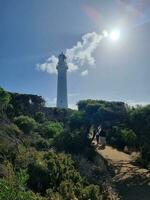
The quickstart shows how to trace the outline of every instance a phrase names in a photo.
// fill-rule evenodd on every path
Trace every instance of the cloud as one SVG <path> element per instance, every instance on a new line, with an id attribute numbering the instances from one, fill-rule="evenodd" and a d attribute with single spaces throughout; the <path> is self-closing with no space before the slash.
<path id="1" fill-rule="evenodd" d="M 98 46 L 103 37 L 106 37 L 106 31 L 102 33 L 104 34 L 99 34 L 95 32 L 88 33 L 82 36 L 82 37 L 81 41 L 78 41 L 76 45 L 69 49 L 66 49 L 65 54 L 67 57 L 67 62 L 69 70 L 69 72 L 72 72 L 78 70 L 83 67 L 87 69 L 95 64 L 95 59 L 93 56 L 93 54 L 95 50 Z M 58 62 L 58 58 L 56 56 L 52 55 L 52 56 L 48 58 L 45 62 L 41 64 L 37 64 L 37 69 L 40 70 L 45 71 L 51 74 L 56 73 L 57 73 L 56 67 Z M 87 71 L 86 74 L 87 76 Z"/>
<path id="2" fill-rule="evenodd" d="M 51 56 L 51 57 L 47 59 L 45 63 L 39 64 L 37 64 L 37 69 L 43 71 L 50 73 L 50 74 L 57 73 L 56 67 L 58 62 L 58 58 L 54 56 Z"/>
<path id="3" fill-rule="evenodd" d="M 76 104 L 69 104 L 68 106 L 70 109 L 77 110 L 78 108 Z"/>
<path id="4" fill-rule="evenodd" d="M 150 104 L 150 102 L 142 101 L 140 101 L 128 100 L 127 103 L 128 104 L 131 106 L 135 107 L 140 105 L 141 106 L 145 106 Z"/>
<path id="5" fill-rule="evenodd" d="M 88 70 L 83 71 L 81 72 L 81 76 L 87 76 L 88 74 Z"/>
<path id="6" fill-rule="evenodd" d="M 83 36 L 82 38 L 82 42 L 79 41 L 75 46 L 70 49 L 67 49 L 66 51 L 66 55 L 68 59 L 68 63 L 72 63 L 77 66 L 82 67 L 86 65 L 94 65 L 95 61 L 95 60 L 92 54 L 97 47 L 102 38 L 102 36 L 94 32 L 90 33 L 88 33 Z"/>
<path id="7" fill-rule="evenodd" d="M 69 92 L 68 97 L 76 97 L 80 95 L 77 93 L 70 93 Z"/>

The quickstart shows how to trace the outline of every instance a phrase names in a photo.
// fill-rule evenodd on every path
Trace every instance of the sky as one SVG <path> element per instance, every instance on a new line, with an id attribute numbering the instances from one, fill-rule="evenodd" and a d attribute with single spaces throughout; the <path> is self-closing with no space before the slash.
<path id="1" fill-rule="evenodd" d="M 62 51 L 67 54 L 69 67 L 68 76 L 68 90 L 69 106 L 74 108 L 76 103 L 82 99 L 100 99 L 114 101 L 123 101 L 132 104 L 146 104 L 150 103 L 150 24 L 150 0 L 51 0 L 0 0 L 0 86 L 9 91 L 14 92 L 31 94 L 35 94 L 43 96 L 49 106 L 55 106 L 57 91 L 57 76 L 52 58 L 56 58 Z M 113 41 L 103 35 L 103 31 L 110 32 L 115 29 L 120 29 L 120 39 L 117 41 Z"/>

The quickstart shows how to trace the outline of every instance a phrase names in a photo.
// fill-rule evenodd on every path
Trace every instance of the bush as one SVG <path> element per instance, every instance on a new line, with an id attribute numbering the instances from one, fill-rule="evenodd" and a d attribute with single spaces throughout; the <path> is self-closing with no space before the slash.
<path id="1" fill-rule="evenodd" d="M 83 125 L 84 123 L 85 125 L 85 117 L 84 113 L 79 111 L 76 111 L 71 115 L 70 120 L 70 128 L 73 129 L 78 129 L 82 127 Z"/>
<path id="2" fill-rule="evenodd" d="M 99 186 L 97 186 L 92 184 L 88 186 L 83 189 L 82 194 L 82 200 L 87 200 L 88 199 L 92 200 L 99 199 L 100 200 L 101 199 L 102 200 L 102 197 L 100 193 L 100 189 Z"/>
<path id="3" fill-rule="evenodd" d="M 53 145 L 60 151 L 65 151 L 69 153 L 73 153 L 78 154 L 83 153 L 85 149 L 89 146 L 89 141 L 86 133 L 83 132 L 85 131 L 76 131 L 72 132 L 63 132 L 55 137 L 54 136 L 54 140 Z"/>
<path id="4" fill-rule="evenodd" d="M 133 130 L 129 129 L 122 129 L 121 131 L 121 135 L 122 139 L 128 147 L 135 147 L 136 141 L 136 137 L 137 139 L 136 135 Z"/>
<path id="5" fill-rule="evenodd" d="M 35 122 L 42 123 L 46 120 L 45 114 L 42 112 L 37 112 L 34 117 L 34 119 L 37 121 Z"/>
<path id="6" fill-rule="evenodd" d="M 131 147 L 135 147 L 136 143 L 136 135 L 133 130 L 127 128 L 115 126 L 115 127 L 112 128 L 112 130 L 108 136 L 108 142 L 113 146 L 119 149 L 123 150 L 125 146 Z"/>
<path id="7" fill-rule="evenodd" d="M 28 178 L 28 176 L 25 171 L 21 171 L 12 177 L 8 179 L 0 179 L 0 200 L 43 200 L 38 195 L 36 196 L 33 192 L 27 191 L 26 190 L 26 182 Z"/>
<path id="8" fill-rule="evenodd" d="M 9 103 L 11 98 L 8 92 L 7 92 L 3 89 L 0 87 L 0 110 L 1 110 L 5 109 L 8 105 Z"/>
<path id="9" fill-rule="evenodd" d="M 38 161 L 33 162 L 35 163 L 30 163 L 28 167 L 28 171 L 29 177 L 28 184 L 29 188 L 36 192 L 43 194 L 45 194 L 46 190 L 49 188 L 50 184 L 50 178 L 48 169 L 44 162 Z"/>
<path id="10" fill-rule="evenodd" d="M 39 125 L 38 128 L 38 130 L 37 130 L 41 136 L 47 139 L 49 138 L 53 138 L 55 136 L 59 134 L 63 131 L 63 127 L 61 123 L 57 122 L 52 122 L 48 121 L 44 123 Z"/>
<path id="11" fill-rule="evenodd" d="M 21 115 L 21 116 L 15 118 L 14 121 L 17 126 L 26 134 L 30 134 L 35 128 L 36 127 L 36 123 L 34 119 L 27 116 L 25 116 Z"/>

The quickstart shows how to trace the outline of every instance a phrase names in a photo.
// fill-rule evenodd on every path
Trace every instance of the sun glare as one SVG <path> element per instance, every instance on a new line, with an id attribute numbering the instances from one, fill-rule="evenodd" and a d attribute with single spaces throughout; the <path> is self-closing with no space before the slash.
<path id="1" fill-rule="evenodd" d="M 112 31 L 109 36 L 111 40 L 116 41 L 120 39 L 120 30 L 116 29 Z"/>

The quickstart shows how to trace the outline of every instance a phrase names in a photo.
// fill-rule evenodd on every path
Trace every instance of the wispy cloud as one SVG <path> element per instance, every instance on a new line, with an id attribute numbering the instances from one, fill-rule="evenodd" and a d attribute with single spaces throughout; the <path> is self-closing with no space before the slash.
<path id="1" fill-rule="evenodd" d="M 69 72 L 72 72 L 81 69 L 83 67 L 85 68 L 86 66 L 86 70 L 91 67 L 95 64 L 95 59 L 93 56 L 93 54 L 95 50 L 98 46 L 103 37 L 106 37 L 106 31 L 103 31 L 103 34 L 99 34 L 95 32 L 88 33 L 82 36 L 82 37 L 81 41 L 78 41 L 76 45 L 69 49 L 66 49 L 65 54 L 67 57 L 67 61 L 69 69 Z M 51 74 L 56 73 L 57 73 L 56 67 L 58 62 L 58 58 L 54 55 L 51 55 L 44 63 L 40 64 L 37 64 L 37 69 L 40 70 L 45 71 Z M 80 74 L 87 75 L 87 72 L 85 73 L 86 72 Z"/>
<path id="2" fill-rule="evenodd" d="M 68 97 L 76 97 L 80 95 L 77 93 L 70 93 L 69 92 Z"/>
<path id="3" fill-rule="evenodd" d="M 143 101 L 139 101 L 129 100 L 127 102 L 128 105 L 133 106 L 135 107 L 139 105 L 144 106 L 149 105 L 150 103 L 150 102 Z"/>
<path id="4" fill-rule="evenodd" d="M 85 70 L 81 72 L 81 76 L 87 76 L 88 74 L 88 70 Z"/>

